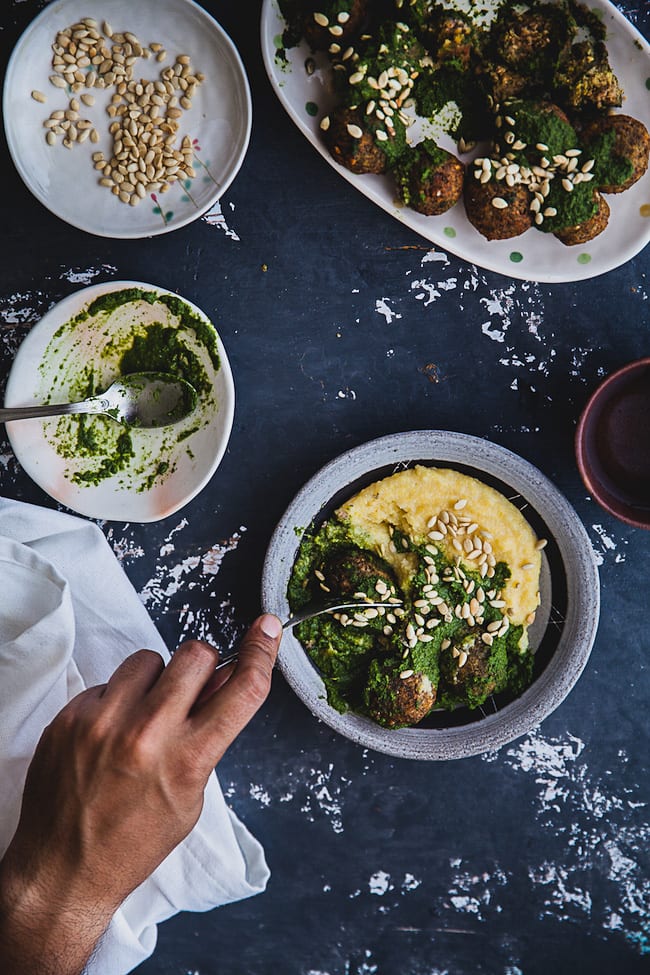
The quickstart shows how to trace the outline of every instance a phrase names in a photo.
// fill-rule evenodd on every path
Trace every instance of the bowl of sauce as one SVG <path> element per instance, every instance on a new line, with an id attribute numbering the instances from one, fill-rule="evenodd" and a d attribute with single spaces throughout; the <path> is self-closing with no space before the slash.
<path id="1" fill-rule="evenodd" d="M 650 356 L 625 365 L 606 378 L 590 397 L 581 415 L 576 432 L 575 447 L 579 471 L 586 486 L 594 498 L 606 511 L 630 525 L 650 530 Z"/>

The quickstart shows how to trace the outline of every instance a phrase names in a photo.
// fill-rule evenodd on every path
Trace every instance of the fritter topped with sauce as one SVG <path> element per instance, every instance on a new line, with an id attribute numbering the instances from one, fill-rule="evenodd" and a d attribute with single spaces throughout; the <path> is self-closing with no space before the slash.
<path id="1" fill-rule="evenodd" d="M 454 155 L 438 147 L 433 140 L 425 139 L 411 152 L 401 156 L 393 170 L 400 199 L 415 210 L 426 215 L 434 215 L 446 212 L 461 198 L 463 191 L 465 167 Z"/>

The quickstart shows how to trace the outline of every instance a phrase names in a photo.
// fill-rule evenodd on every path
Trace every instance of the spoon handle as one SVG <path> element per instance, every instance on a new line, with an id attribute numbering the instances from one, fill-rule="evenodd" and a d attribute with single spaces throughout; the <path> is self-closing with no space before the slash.
<path id="1" fill-rule="evenodd" d="M 402 605 L 402 601 L 391 602 L 387 600 L 368 601 L 352 600 L 338 597 L 340 599 L 315 606 L 311 603 L 306 605 L 303 609 L 290 616 L 283 624 L 283 630 L 291 628 L 299 623 L 322 614 L 344 609 L 354 609 L 359 610 L 383 607 L 393 609 Z"/>
<path id="2" fill-rule="evenodd" d="M 22 419 L 45 417 L 68 414 L 91 413 L 102 412 L 105 408 L 103 401 L 99 399 L 91 399 L 77 403 L 63 404 L 31 405 L 23 407 L 7 408 L 0 408 L 0 422 L 5 422 Z"/>
<path id="3" fill-rule="evenodd" d="M 364 609 L 384 607 L 393 609 L 402 605 L 402 601 L 391 602 L 383 600 L 363 602 L 359 600 L 352 601 L 339 598 L 338 600 L 333 600 L 326 604 L 321 604 L 315 608 L 313 603 L 309 604 L 296 614 L 289 617 L 282 625 L 283 630 L 289 629 L 298 623 L 322 614 L 342 609 Z M 215 668 L 216 671 L 237 661 L 239 654 L 238 650 L 234 650 L 219 660 Z"/>
<path id="4" fill-rule="evenodd" d="M 218 662 L 214 669 L 219 670 L 228 665 L 237 661 L 239 655 L 239 651 L 234 651 L 218 661 Z"/>

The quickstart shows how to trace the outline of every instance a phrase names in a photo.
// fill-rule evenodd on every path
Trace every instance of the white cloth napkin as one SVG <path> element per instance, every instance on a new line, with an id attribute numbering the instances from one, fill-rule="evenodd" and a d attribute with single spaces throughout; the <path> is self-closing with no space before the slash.
<path id="1" fill-rule="evenodd" d="M 44 727 L 72 696 L 89 686 L 106 681 L 120 662 L 134 650 L 147 646 L 170 658 L 161 638 L 97 525 L 69 515 L 0 497 L 0 856 L 7 847 L 16 828 L 27 767 Z M 214 773 L 207 786 L 202 814 L 194 830 L 120 907 L 88 967 L 89 975 L 123 975 L 154 952 L 158 923 L 181 910 L 202 911 L 258 893 L 265 888 L 269 875 L 262 848 L 227 806 Z"/>

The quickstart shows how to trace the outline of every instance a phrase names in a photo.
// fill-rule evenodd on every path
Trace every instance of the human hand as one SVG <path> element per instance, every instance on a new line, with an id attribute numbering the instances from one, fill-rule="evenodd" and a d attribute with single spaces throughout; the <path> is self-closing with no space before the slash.
<path id="1" fill-rule="evenodd" d="M 106 684 L 88 689 L 69 702 L 44 731 L 28 771 L 18 829 L 0 865 L 0 961 L 12 962 L 12 975 L 35 972 L 51 975 L 45 959 L 52 959 L 52 975 L 80 972 L 116 909 L 191 830 L 200 816 L 205 785 L 212 769 L 267 696 L 281 634 L 279 619 L 266 615 L 255 621 L 242 641 L 236 666 L 215 673 L 216 651 L 200 640 L 182 643 L 166 667 L 158 653 L 141 649 L 125 660 Z"/>

